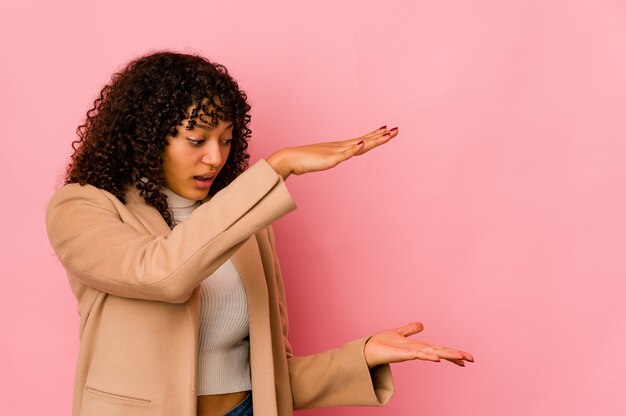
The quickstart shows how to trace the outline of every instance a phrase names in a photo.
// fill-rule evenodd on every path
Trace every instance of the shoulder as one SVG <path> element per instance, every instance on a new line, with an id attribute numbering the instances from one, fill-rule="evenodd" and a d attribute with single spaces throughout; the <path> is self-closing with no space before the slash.
<path id="1" fill-rule="evenodd" d="M 124 204 L 111 193 L 103 189 L 88 184 L 84 185 L 76 183 L 70 183 L 72 184 L 67 184 L 58 189 L 52 196 L 49 203 L 49 207 L 62 203 L 66 203 L 72 201 L 89 201 L 106 205 L 111 205 Z"/>
<path id="2" fill-rule="evenodd" d="M 55 201 L 60 200 L 76 198 L 102 198 L 107 194 L 113 196 L 108 192 L 89 184 L 83 185 L 76 183 L 71 183 L 65 185 L 60 188 L 52 195 L 51 199 L 51 203 Z"/>
<path id="3" fill-rule="evenodd" d="M 124 204 L 109 192 L 91 185 L 82 185 L 75 183 L 65 185 L 60 188 L 52 195 L 47 208 L 46 216 L 47 222 L 62 217 L 68 220 L 74 219 L 79 220 L 75 216 L 82 212 L 91 211 L 104 211 L 115 212 L 124 209 Z"/>

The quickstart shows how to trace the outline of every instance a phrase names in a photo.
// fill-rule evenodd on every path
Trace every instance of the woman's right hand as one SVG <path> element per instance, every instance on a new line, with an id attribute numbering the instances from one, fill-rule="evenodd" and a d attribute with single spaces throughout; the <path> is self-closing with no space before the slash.
<path id="1" fill-rule="evenodd" d="M 365 135 L 357 138 L 341 141 L 320 143 L 280 149 L 265 160 L 285 179 L 291 174 L 300 175 L 306 173 L 326 170 L 332 168 L 356 155 L 361 155 L 387 142 L 398 134 L 397 127 L 389 130 L 384 126 Z"/>

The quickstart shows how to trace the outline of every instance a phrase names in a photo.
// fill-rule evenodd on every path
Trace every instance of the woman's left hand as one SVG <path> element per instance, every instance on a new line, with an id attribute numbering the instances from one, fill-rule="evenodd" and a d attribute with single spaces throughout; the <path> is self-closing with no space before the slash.
<path id="1" fill-rule="evenodd" d="M 436 361 L 443 359 L 464 367 L 466 361 L 474 362 L 472 354 L 455 349 L 430 344 L 416 340 L 409 339 L 408 336 L 415 334 L 423 330 L 423 325 L 417 321 L 404 326 L 380 332 L 372 336 L 367 342 L 365 346 L 365 357 L 369 367 L 372 368 L 378 365 L 417 359 L 421 360 Z"/>

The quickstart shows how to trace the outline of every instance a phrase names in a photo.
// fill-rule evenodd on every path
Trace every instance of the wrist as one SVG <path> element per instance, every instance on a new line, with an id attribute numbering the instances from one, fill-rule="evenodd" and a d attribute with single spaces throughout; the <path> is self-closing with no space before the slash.
<path id="1" fill-rule="evenodd" d="M 267 163 L 285 180 L 286 180 L 288 176 L 292 173 L 289 165 L 288 161 L 285 156 L 285 149 L 280 149 L 274 153 L 266 159 Z"/>

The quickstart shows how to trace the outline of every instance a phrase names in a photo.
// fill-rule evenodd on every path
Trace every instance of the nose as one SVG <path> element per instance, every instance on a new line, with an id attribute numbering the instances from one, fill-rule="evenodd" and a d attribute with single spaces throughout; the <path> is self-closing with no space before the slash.
<path id="1" fill-rule="evenodd" d="M 214 141 L 210 141 L 205 144 L 204 148 L 204 152 L 201 161 L 204 164 L 212 166 L 215 168 L 221 167 L 223 160 L 221 152 L 219 146 L 219 144 Z"/>

